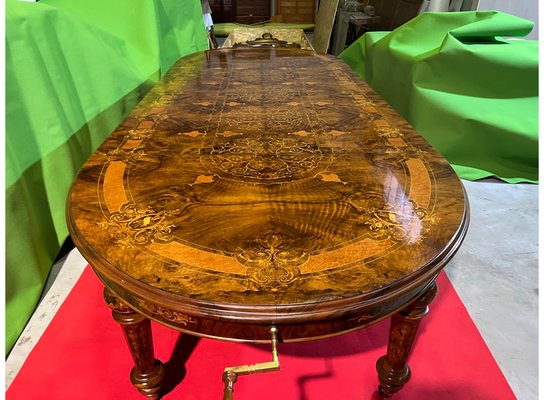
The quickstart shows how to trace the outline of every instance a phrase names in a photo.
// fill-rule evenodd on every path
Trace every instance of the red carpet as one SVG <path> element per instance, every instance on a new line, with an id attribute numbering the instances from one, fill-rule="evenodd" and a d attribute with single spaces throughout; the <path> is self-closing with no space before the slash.
<path id="1" fill-rule="evenodd" d="M 69 400 L 116 400 L 143 399 L 128 381 L 132 363 L 120 329 L 110 316 L 110 309 L 102 302 L 102 285 L 88 267 L 64 303 L 7 392 L 7 400 Z M 492 400 L 515 399 L 514 395 L 459 298 L 445 275 L 441 274 L 438 281 L 439 293 L 427 318 L 423 321 L 409 362 L 413 379 L 392 399 L 403 400 Z M 377 400 L 375 362 L 385 351 L 388 320 L 366 330 L 325 340 L 294 344 L 279 344 L 281 371 L 240 377 L 235 386 L 235 400 L 361 400 Z M 156 354 L 167 366 L 166 400 L 220 400 L 222 395 L 221 375 L 224 367 L 268 361 L 271 357 L 267 346 L 230 343 L 206 339 L 198 339 L 154 325 Z"/>

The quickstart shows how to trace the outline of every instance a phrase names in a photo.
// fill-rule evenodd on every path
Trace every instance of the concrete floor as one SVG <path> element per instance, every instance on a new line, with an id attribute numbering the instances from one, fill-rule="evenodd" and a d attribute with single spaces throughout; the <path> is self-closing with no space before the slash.
<path id="1" fill-rule="evenodd" d="M 458 253 L 446 268 L 447 273 L 519 400 L 536 400 L 538 396 L 538 185 L 511 185 L 492 180 L 475 182 L 464 181 L 471 205 L 471 225 L 464 243 Z M 10 385 L 28 355 L 77 280 L 87 263 L 75 249 L 54 266 L 46 293 L 34 315 L 12 351 L 6 363 L 6 386 Z"/>
<path id="2" fill-rule="evenodd" d="M 538 399 L 538 185 L 509 185 L 494 181 L 468 182 L 464 181 L 471 207 L 471 224 L 464 243 L 455 257 L 446 268 L 446 272 L 519 400 Z"/>

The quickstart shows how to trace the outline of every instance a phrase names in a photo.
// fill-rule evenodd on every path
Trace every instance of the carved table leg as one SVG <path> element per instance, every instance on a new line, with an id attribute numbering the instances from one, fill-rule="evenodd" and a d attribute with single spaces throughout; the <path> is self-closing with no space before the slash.
<path id="1" fill-rule="evenodd" d="M 386 397 L 390 397 L 402 388 L 405 383 L 410 379 L 410 370 L 406 362 L 414 340 L 420 321 L 429 311 L 429 305 L 436 295 L 437 291 L 436 283 L 433 281 L 431 285 L 413 302 L 404 309 L 391 317 L 391 322 L 388 346 L 386 355 L 377 360 L 377 368 L 380 385 L 378 389 L 381 396 Z"/>
<path id="2" fill-rule="evenodd" d="M 159 392 L 165 373 L 163 364 L 154 358 L 154 353 L 150 320 L 134 311 L 119 301 L 111 292 L 107 287 L 104 291 L 104 299 L 112 311 L 113 318 L 121 325 L 135 365 L 131 371 L 130 378 L 133 385 L 144 395 L 148 398 L 153 400 L 158 399 Z"/>

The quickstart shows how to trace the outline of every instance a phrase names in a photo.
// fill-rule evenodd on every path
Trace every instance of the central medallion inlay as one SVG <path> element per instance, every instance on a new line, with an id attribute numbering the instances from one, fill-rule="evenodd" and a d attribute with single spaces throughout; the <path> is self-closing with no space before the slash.
<path id="1" fill-rule="evenodd" d="M 274 135 L 268 135 L 228 134 L 230 135 L 217 135 L 212 146 L 201 148 L 202 160 L 206 166 L 218 175 L 225 178 L 250 180 L 256 183 L 271 183 L 296 180 L 312 176 L 320 172 L 319 168 L 324 162 L 328 164 L 332 153 L 330 148 L 320 146 L 312 137 L 289 137 Z"/>

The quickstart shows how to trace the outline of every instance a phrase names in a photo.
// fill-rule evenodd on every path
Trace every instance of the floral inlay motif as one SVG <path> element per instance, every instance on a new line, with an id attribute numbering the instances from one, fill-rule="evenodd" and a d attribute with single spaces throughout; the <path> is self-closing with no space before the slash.
<path id="1" fill-rule="evenodd" d="M 316 143 L 297 138 L 267 137 L 257 136 L 255 137 L 243 137 L 217 143 L 211 150 L 209 154 L 212 162 L 220 170 L 234 176 L 264 180 L 275 180 L 298 176 L 317 167 L 324 156 L 322 150 Z"/>
<path id="2" fill-rule="evenodd" d="M 418 147 L 408 145 L 407 147 L 402 148 L 386 143 L 386 149 L 384 153 L 384 158 L 392 160 L 400 160 L 405 161 L 411 159 L 423 159 L 427 151 Z"/>
<path id="3" fill-rule="evenodd" d="M 194 318 L 185 314 L 175 311 L 169 309 L 164 307 L 144 302 L 140 302 L 140 307 L 145 309 L 151 313 L 180 325 L 186 326 L 190 324 L 193 325 L 197 323 L 197 320 Z"/>
<path id="4" fill-rule="evenodd" d="M 295 250 L 288 240 L 279 235 L 273 234 L 268 234 L 263 237 L 257 239 L 249 244 L 236 256 L 239 261 L 248 267 L 247 274 L 248 278 L 255 283 L 261 288 L 267 290 L 276 291 L 291 284 L 299 277 L 300 273 L 298 266 L 308 260 L 309 255 L 301 250 Z"/>
<path id="5" fill-rule="evenodd" d="M 160 112 L 158 113 L 149 115 L 148 117 L 151 117 L 154 122 L 157 122 L 166 120 L 167 119 L 171 117 L 166 113 L 164 112 Z"/>
<path id="6" fill-rule="evenodd" d="M 407 198 L 403 198 L 393 202 L 385 202 L 377 197 L 370 196 L 365 199 L 366 204 L 358 209 L 359 215 L 358 222 L 367 226 L 371 237 L 379 240 L 388 239 L 405 242 L 409 244 L 415 244 L 420 242 L 426 235 L 432 226 L 439 222 L 438 216 L 424 208 L 418 207 L 415 202 Z"/>
<path id="7" fill-rule="evenodd" d="M 119 211 L 111 214 L 106 221 L 98 223 L 104 230 L 105 228 L 116 244 L 128 248 L 140 245 L 147 245 L 153 242 L 167 242 L 173 239 L 172 233 L 176 226 L 168 222 L 168 217 L 179 213 L 179 210 L 171 211 L 155 211 L 150 207 L 143 209 L 138 207 L 131 202 L 120 207 Z"/>
<path id="8" fill-rule="evenodd" d="M 172 103 L 173 101 L 173 96 L 169 95 L 162 95 L 164 96 L 160 96 L 160 98 L 156 100 L 151 103 L 151 106 L 156 107 L 164 107 Z"/>
<path id="9" fill-rule="evenodd" d="M 128 131 L 129 135 L 128 134 L 128 139 L 133 140 L 143 140 L 148 138 L 152 136 L 154 130 L 149 128 L 145 128 L 141 129 L 132 129 Z"/>
<path id="10" fill-rule="evenodd" d="M 105 154 L 104 154 L 108 162 L 115 161 L 120 161 L 129 164 L 134 164 L 134 162 L 144 157 L 147 154 L 141 149 L 132 149 L 128 150 L 119 148 L 111 151 Z"/>
<path id="11" fill-rule="evenodd" d="M 403 133 L 401 133 L 399 129 L 395 128 L 385 127 L 379 127 L 375 129 L 379 136 L 387 138 L 393 138 L 404 137 Z"/>
<path id="12" fill-rule="evenodd" d="M 295 125 L 303 130 L 305 126 L 307 126 L 305 119 L 306 116 L 302 110 L 297 107 L 290 107 L 286 109 L 279 107 L 267 107 L 267 118 L 266 125 L 269 129 L 289 131 Z"/>

